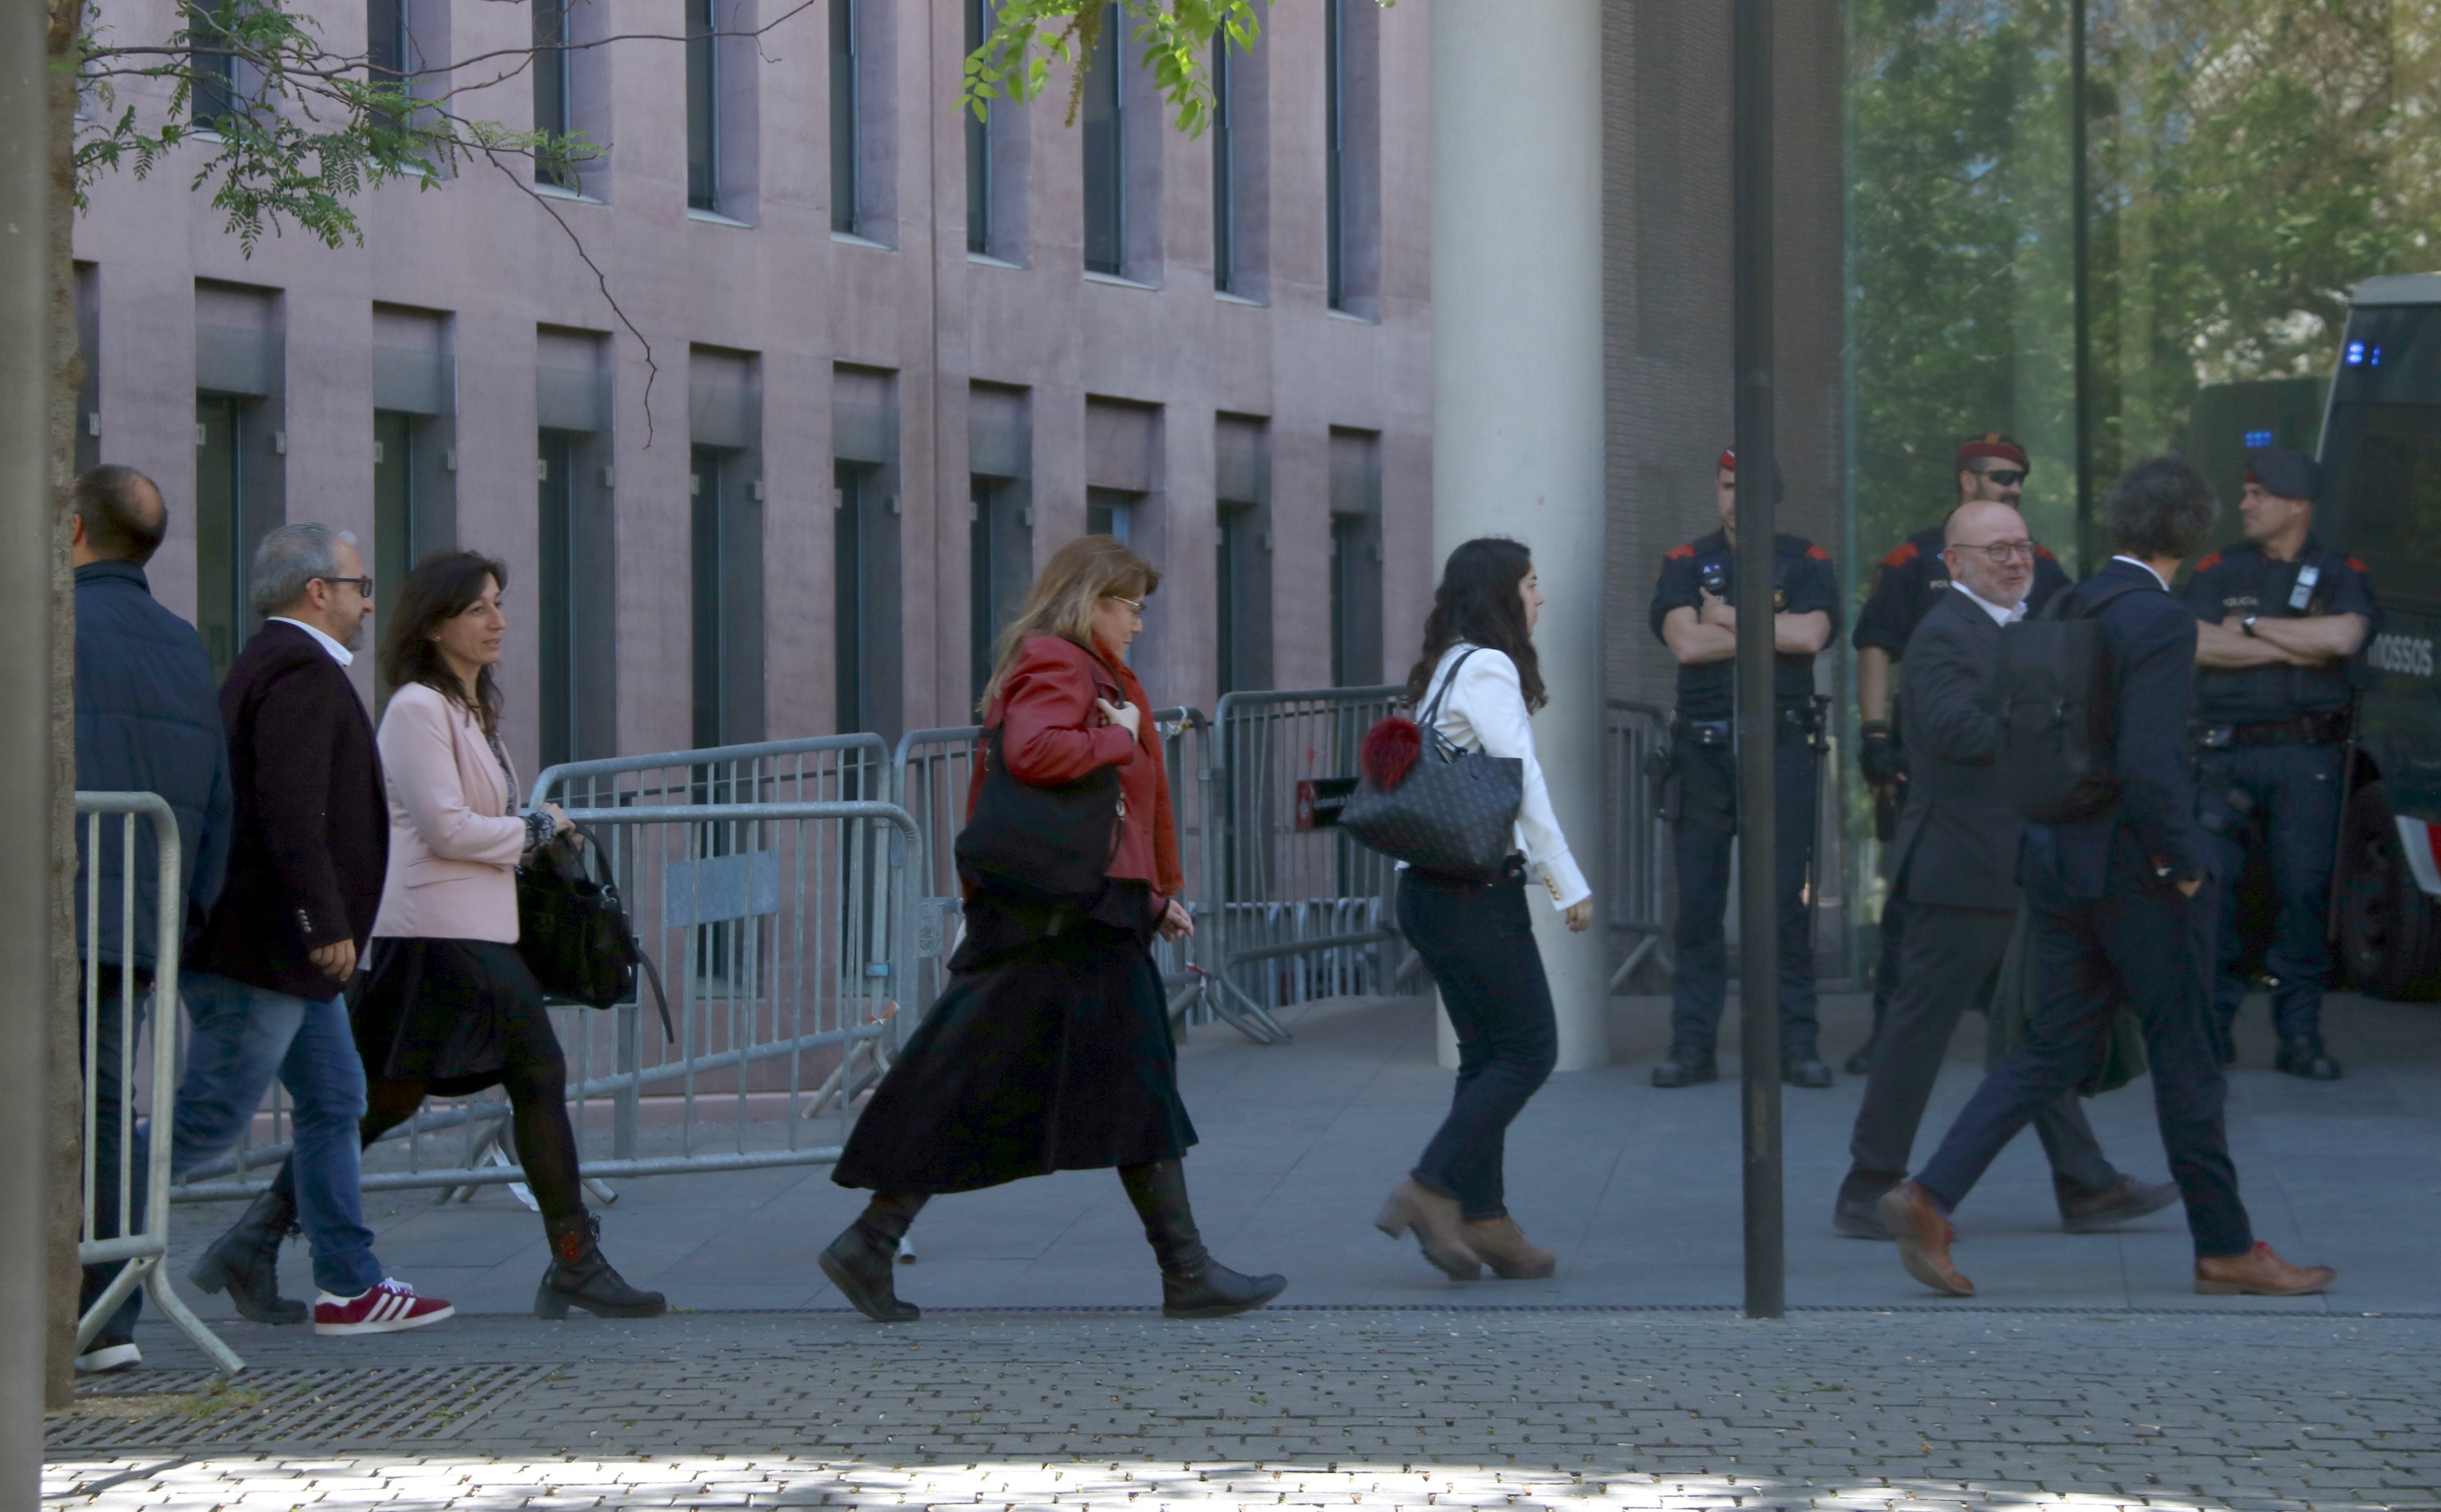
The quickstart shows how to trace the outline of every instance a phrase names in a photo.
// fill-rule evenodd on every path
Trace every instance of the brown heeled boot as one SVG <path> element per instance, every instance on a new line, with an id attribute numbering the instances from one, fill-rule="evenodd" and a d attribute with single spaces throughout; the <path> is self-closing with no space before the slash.
<path id="1" fill-rule="evenodd" d="M 1395 1239 L 1413 1231 L 1426 1260 L 1454 1280 L 1468 1281 L 1479 1279 L 1481 1260 L 1464 1237 L 1464 1227 L 1457 1200 L 1430 1191 L 1410 1178 L 1394 1190 L 1376 1220 L 1376 1226 Z"/>
<path id="2" fill-rule="evenodd" d="M 1542 1279 L 1551 1277 L 1557 1269 L 1554 1251 L 1529 1243 L 1513 1217 L 1504 1215 L 1495 1218 L 1465 1221 L 1462 1232 L 1468 1246 L 1481 1257 L 1496 1276 L 1506 1279 Z"/>

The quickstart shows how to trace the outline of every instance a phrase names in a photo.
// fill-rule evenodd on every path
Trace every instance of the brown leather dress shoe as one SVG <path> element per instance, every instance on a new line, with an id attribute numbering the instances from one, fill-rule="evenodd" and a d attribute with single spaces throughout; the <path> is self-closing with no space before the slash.
<path id="1" fill-rule="evenodd" d="M 1937 1203 L 1926 1190 L 1910 1179 L 1886 1193 L 1878 1201 L 1877 1212 L 1896 1239 L 1903 1263 L 1909 1274 L 1931 1288 L 1956 1297 L 1975 1296 L 1975 1285 L 1953 1267 L 1948 1256 L 1955 1232 Z"/>
<path id="2" fill-rule="evenodd" d="M 1505 1215 L 1492 1219 L 1465 1221 L 1462 1233 L 1467 1244 L 1488 1264 L 1495 1275 L 1505 1279 L 1542 1279 L 1554 1275 L 1557 1264 L 1553 1251 L 1529 1244 L 1512 1216 Z"/>
<path id="3" fill-rule="evenodd" d="M 2325 1266 L 2297 1266 L 2280 1258 L 2267 1242 L 2258 1241 L 2249 1252 L 2237 1256 L 2199 1257 L 2196 1264 L 2195 1291 L 2206 1295 L 2242 1295 L 2288 1296 L 2315 1294 L 2325 1290 L 2336 1282 L 2336 1269 Z"/>
<path id="4" fill-rule="evenodd" d="M 1376 1220 L 1376 1226 L 1395 1239 L 1414 1231 L 1425 1259 L 1454 1280 L 1470 1281 L 1480 1279 L 1482 1260 L 1466 1241 L 1459 1202 L 1422 1187 L 1411 1178 L 1396 1187 Z"/>

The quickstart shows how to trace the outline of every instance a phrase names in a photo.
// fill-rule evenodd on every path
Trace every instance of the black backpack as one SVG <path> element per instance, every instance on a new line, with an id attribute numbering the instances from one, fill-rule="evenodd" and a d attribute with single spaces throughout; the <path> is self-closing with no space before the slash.
<path id="1" fill-rule="evenodd" d="M 2081 606 L 2070 590 L 2058 592 L 2039 615 L 2001 627 L 1998 659 L 1983 701 L 2000 724 L 1996 775 L 2017 810 L 2035 822 L 2073 824 L 2097 817 L 2117 800 L 2121 784 L 2113 765 L 2116 732 L 2115 687 L 2106 644 L 2096 617 L 2107 604 L 2141 585 L 2111 583 Z"/>

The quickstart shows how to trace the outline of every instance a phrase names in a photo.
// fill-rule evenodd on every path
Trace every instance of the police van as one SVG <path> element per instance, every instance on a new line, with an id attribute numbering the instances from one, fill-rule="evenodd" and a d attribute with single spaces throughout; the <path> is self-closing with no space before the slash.
<path id="1" fill-rule="evenodd" d="M 2320 535 L 2367 565 L 2381 610 L 2379 632 L 2366 646 L 2333 891 L 2338 955 L 2353 986 L 2378 997 L 2441 997 L 2441 681 L 2436 681 L 2436 639 L 2441 638 L 2441 274 L 2373 278 L 2358 285 L 2323 414 L 2319 453 L 2325 473 Z"/>

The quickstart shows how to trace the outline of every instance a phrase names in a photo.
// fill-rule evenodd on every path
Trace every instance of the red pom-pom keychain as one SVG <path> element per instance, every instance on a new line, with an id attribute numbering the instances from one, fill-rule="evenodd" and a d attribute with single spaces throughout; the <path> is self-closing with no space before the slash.
<path id="1" fill-rule="evenodd" d="M 1366 733 L 1360 746 L 1360 772 L 1378 788 L 1387 791 L 1398 786 L 1421 754 L 1422 743 L 1421 730 L 1415 721 L 1402 715 L 1393 715 L 1378 721 Z"/>

